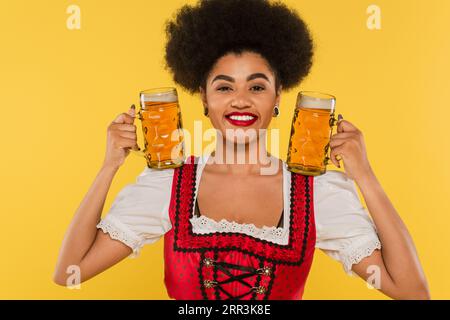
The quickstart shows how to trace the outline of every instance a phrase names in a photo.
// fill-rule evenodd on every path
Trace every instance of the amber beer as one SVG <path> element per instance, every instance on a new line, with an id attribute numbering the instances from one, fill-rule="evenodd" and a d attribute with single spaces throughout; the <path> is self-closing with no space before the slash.
<path id="1" fill-rule="evenodd" d="M 183 137 L 181 113 L 179 105 L 177 92 L 175 88 L 157 88 L 140 92 L 140 101 L 141 109 L 137 115 L 141 121 L 145 147 L 142 152 L 134 152 L 144 156 L 147 160 L 148 167 L 159 169 L 175 168 L 183 165 L 185 160 L 184 151 L 184 141 Z"/>
<path id="2" fill-rule="evenodd" d="M 292 123 L 287 159 L 288 170 L 305 175 L 317 176 L 325 173 L 329 158 L 328 154 L 329 148 L 329 144 L 332 133 L 332 129 L 336 122 L 334 117 L 336 100 L 334 96 L 316 92 L 299 92 L 297 99 L 296 107 Z"/>

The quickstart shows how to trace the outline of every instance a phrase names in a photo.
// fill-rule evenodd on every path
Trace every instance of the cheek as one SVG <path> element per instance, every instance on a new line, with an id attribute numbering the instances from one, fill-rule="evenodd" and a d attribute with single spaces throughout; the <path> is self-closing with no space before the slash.
<path id="1" fill-rule="evenodd" d="M 260 112 L 263 123 L 267 124 L 270 123 L 271 120 L 273 116 L 274 105 L 266 103 Z"/>
<path id="2" fill-rule="evenodd" d="M 226 109 L 217 105 L 209 104 L 208 109 L 209 117 L 211 120 L 212 121 L 217 121 L 221 119 L 222 119 Z"/>
<path id="3" fill-rule="evenodd" d="M 209 97 L 208 98 L 208 111 L 210 120 L 213 121 L 221 120 L 227 109 L 227 100 L 223 98 L 219 98 L 213 95 Z"/>
<path id="4" fill-rule="evenodd" d="M 265 118 L 271 118 L 273 114 L 274 105 L 273 107 L 270 103 L 270 105 L 265 106 L 263 113 Z"/>

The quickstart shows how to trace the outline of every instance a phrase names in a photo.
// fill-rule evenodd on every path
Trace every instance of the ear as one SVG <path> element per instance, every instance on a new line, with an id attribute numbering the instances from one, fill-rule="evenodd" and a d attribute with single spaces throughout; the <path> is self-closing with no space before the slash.
<path id="1" fill-rule="evenodd" d="M 208 105 L 207 104 L 207 101 L 206 94 L 205 90 L 200 86 L 199 89 L 200 96 L 204 106 Z"/>
<path id="2" fill-rule="evenodd" d="M 282 90 L 282 86 L 280 84 L 280 87 L 276 94 L 276 105 L 279 105 L 280 103 Z"/>

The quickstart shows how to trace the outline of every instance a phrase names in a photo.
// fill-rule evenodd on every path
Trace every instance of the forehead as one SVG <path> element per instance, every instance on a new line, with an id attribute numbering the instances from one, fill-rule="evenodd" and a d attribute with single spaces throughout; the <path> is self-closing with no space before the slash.
<path id="1" fill-rule="evenodd" d="M 218 60 L 212 69 L 209 77 L 211 78 L 219 74 L 223 74 L 231 76 L 237 79 L 243 78 L 242 79 L 246 78 L 249 74 L 258 73 L 264 73 L 270 78 L 274 76 L 271 71 L 268 63 L 266 59 L 260 55 L 256 53 L 248 52 L 244 52 L 239 55 L 235 53 L 232 53 L 225 55 Z"/>

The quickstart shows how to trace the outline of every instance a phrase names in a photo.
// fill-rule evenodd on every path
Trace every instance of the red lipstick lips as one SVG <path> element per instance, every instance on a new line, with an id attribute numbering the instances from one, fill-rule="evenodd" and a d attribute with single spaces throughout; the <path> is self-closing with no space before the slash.
<path id="1" fill-rule="evenodd" d="M 244 113 L 238 112 L 234 112 L 227 114 L 225 117 L 229 123 L 230 122 L 233 125 L 238 126 L 242 126 L 244 127 L 252 125 L 258 118 L 255 114 L 247 112 L 242 112 Z"/>

